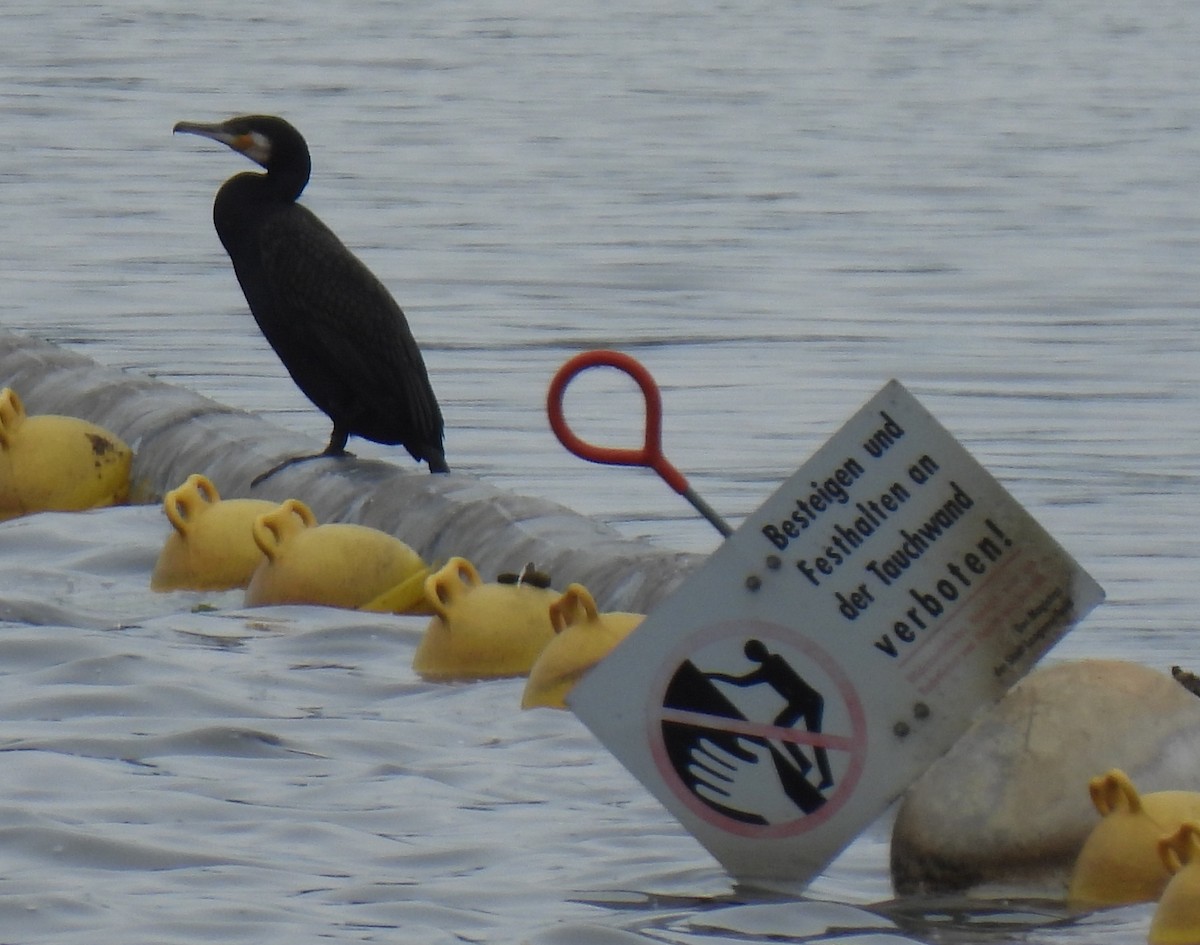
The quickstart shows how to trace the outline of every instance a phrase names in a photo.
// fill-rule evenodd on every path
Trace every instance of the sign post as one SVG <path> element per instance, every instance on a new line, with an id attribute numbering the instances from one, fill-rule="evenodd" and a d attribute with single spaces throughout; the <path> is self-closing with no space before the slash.
<path id="1" fill-rule="evenodd" d="M 1104 596 L 1100 587 L 898 382 L 892 381 L 858 412 L 610 655 L 579 683 L 567 701 L 585 724 L 730 872 L 737 877 L 806 883 L 961 735 L 982 708 L 994 702 Z"/>

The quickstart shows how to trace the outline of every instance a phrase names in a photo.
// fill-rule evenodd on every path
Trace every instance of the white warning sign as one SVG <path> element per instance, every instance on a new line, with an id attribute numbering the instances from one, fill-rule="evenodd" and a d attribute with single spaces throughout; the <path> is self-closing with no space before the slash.
<path id="1" fill-rule="evenodd" d="M 899 383 L 893 381 L 864 407 L 574 690 L 568 702 L 589 728 L 735 876 L 804 883 L 812 877 L 963 732 L 981 708 L 995 701 L 1104 596 L 1098 585 Z"/>

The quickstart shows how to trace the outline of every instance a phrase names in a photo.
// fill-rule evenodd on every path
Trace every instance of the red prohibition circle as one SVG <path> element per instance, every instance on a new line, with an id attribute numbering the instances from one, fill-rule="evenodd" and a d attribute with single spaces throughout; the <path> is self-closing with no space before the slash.
<path id="1" fill-rule="evenodd" d="M 655 694 L 647 715 L 649 744 L 658 772 L 672 792 L 692 813 L 710 825 L 734 835 L 747 838 L 776 839 L 799 835 L 818 827 L 836 814 L 853 794 L 865 766 L 868 743 L 865 713 L 855 687 L 835 659 L 818 644 L 786 627 L 762 620 L 733 620 L 710 625 L 689 636 L 676 651 L 677 659 L 664 661 L 664 669 L 651 691 Z M 680 723 L 681 716 L 664 706 L 669 687 L 685 665 L 717 643 L 739 638 L 745 641 L 756 639 L 787 654 L 799 656 L 807 667 L 814 668 L 832 684 L 832 690 L 825 693 L 826 700 L 839 698 L 844 719 L 849 723 L 849 731 L 818 735 L 810 741 L 826 744 L 829 750 L 849 753 L 832 791 L 815 810 L 807 813 L 797 807 L 796 818 L 772 823 L 752 823 L 725 812 L 697 794 L 680 773 L 668 747 L 666 726 Z M 689 717 L 686 712 L 682 720 L 691 726 L 710 728 L 715 732 L 751 738 L 763 738 L 770 726 L 716 715 Z"/>

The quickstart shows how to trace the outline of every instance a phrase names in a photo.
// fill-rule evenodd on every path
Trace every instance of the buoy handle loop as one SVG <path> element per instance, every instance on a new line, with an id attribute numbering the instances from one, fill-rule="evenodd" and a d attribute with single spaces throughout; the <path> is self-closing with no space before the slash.
<path id="1" fill-rule="evenodd" d="M 277 559 L 283 542 L 289 534 L 305 529 L 316 527 L 317 523 L 315 515 L 305 503 L 295 498 L 287 500 L 274 510 L 257 517 L 252 524 L 252 532 L 255 542 L 266 557 L 273 561 Z"/>
<path id="2" fill-rule="evenodd" d="M 551 380 L 547 398 L 547 410 L 551 427 L 561 444 L 572 453 L 587 461 L 608 465 L 641 466 L 652 469 L 676 492 L 684 497 L 724 536 L 732 535 L 732 529 L 690 486 L 685 476 L 669 462 L 662 450 L 662 404 L 659 389 L 649 371 L 634 358 L 621 352 L 601 349 L 580 353 L 563 364 Z M 566 421 L 563 408 L 564 393 L 571 381 L 582 372 L 595 367 L 611 367 L 624 372 L 637 383 L 642 392 L 645 405 L 645 424 L 642 448 L 620 448 L 590 444 L 575 434 Z"/>
<path id="3" fill-rule="evenodd" d="M 551 382 L 548 398 L 548 410 L 551 427 L 560 441 L 570 452 L 590 462 L 610 465 L 643 466 L 653 469 L 680 495 L 688 489 L 687 479 L 664 457 L 661 444 L 662 418 L 661 395 L 652 375 L 639 361 L 621 352 L 609 350 L 592 350 L 572 357 L 557 372 Z M 622 371 L 631 377 L 641 389 L 645 404 L 645 425 L 643 446 L 639 448 L 617 448 L 594 445 L 583 440 L 570 429 L 563 412 L 563 402 L 566 389 L 572 380 L 584 371 L 596 367 L 611 367 Z"/>
<path id="4" fill-rule="evenodd" d="M 583 585 L 573 582 L 556 602 L 550 604 L 549 613 L 551 622 L 556 634 L 562 632 L 569 626 L 585 623 L 595 623 L 598 619 L 598 610 L 593 598 Z"/>
<path id="5" fill-rule="evenodd" d="M 171 524 L 181 535 L 185 535 L 194 523 L 202 505 L 211 506 L 220 500 L 220 496 L 211 480 L 201 474 L 191 474 L 184 484 L 168 492 L 164 501 L 164 512 Z"/>

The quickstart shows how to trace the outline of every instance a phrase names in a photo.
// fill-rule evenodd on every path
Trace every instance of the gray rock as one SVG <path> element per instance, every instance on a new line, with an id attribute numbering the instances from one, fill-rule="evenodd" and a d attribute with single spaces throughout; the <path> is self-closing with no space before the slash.
<path id="1" fill-rule="evenodd" d="M 893 829 L 891 852 L 892 881 L 898 894 L 1000 893 L 1063 897 L 1078 850 L 1099 818 L 1089 798 L 1088 780 L 1115 767 L 1123 769 L 1143 793 L 1164 790 L 1200 790 L 1200 700 L 1167 674 L 1130 662 L 1090 660 L 1064 663 L 1035 671 L 1020 683 L 914 783 L 901 801 Z"/>

